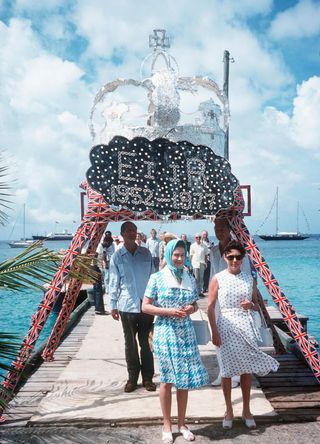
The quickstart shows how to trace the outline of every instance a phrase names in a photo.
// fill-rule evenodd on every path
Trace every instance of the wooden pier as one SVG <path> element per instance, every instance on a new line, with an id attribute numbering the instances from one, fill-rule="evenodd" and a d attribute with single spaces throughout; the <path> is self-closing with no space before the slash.
<path id="1" fill-rule="evenodd" d="M 147 392 L 141 387 L 133 394 L 124 394 L 123 389 L 126 373 L 121 325 L 109 316 L 96 316 L 91 306 L 57 348 L 53 362 L 43 362 L 21 388 L 12 403 L 3 427 L 85 424 L 89 425 L 134 424 L 158 424 L 161 418 L 158 393 Z M 258 423 L 265 422 L 271 423 L 279 421 L 312 421 L 320 419 L 320 386 L 307 365 L 291 353 L 275 356 L 280 363 L 280 371 L 257 379 L 258 387 L 253 387 L 252 398 L 252 409 Z M 188 411 L 188 418 L 190 422 L 204 423 L 221 422 L 224 411 L 224 404 L 221 387 L 209 386 L 201 390 L 190 392 L 190 401 Z M 217 364 L 212 344 L 200 347 L 201 354 L 212 381 L 217 375 Z M 241 416 L 241 389 L 237 388 L 232 390 L 235 403 L 235 416 Z M 205 308 L 207 302 L 204 298 L 199 304 Z"/>

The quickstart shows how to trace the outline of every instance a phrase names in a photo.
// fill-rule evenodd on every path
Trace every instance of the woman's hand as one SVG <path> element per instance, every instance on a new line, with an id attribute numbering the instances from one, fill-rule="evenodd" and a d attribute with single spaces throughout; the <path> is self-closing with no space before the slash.
<path id="1" fill-rule="evenodd" d="M 187 316 L 188 315 L 185 310 L 185 309 L 174 308 L 170 308 L 169 310 L 168 308 L 168 316 L 176 317 L 181 318 L 183 318 Z"/>
<path id="2" fill-rule="evenodd" d="M 242 309 L 247 310 L 252 309 L 253 305 L 254 304 L 250 301 L 246 299 L 247 300 L 242 301 L 240 304 L 241 308 L 244 308 Z"/>
<path id="3" fill-rule="evenodd" d="M 190 304 L 191 305 L 185 305 L 187 306 L 183 307 L 183 310 L 187 313 L 185 314 L 190 315 L 194 313 L 195 311 L 195 310 L 194 306 Z"/>
<path id="4" fill-rule="evenodd" d="M 220 347 L 222 342 L 221 343 L 221 338 L 218 332 L 217 332 L 213 334 L 212 335 L 212 341 L 213 345 L 218 346 L 216 347 Z"/>

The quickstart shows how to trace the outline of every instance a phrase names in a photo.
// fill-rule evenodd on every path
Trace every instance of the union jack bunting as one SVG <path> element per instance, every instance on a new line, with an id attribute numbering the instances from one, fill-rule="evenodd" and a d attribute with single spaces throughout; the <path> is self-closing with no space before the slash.
<path id="1" fill-rule="evenodd" d="M 242 214 L 243 205 L 242 190 L 238 189 L 236 195 L 236 203 L 235 207 L 241 211 L 227 212 L 219 212 L 219 217 L 227 217 L 234 232 L 238 239 L 245 247 L 251 262 L 257 271 L 283 318 L 292 336 L 295 340 L 307 362 L 320 384 L 320 358 L 317 350 L 314 345 L 310 340 L 297 315 L 295 310 L 281 289 L 278 282 L 266 262 L 244 222 Z"/>

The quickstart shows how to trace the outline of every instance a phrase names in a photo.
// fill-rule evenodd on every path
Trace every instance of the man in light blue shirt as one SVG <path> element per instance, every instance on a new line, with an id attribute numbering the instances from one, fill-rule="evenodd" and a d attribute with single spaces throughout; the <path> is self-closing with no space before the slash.
<path id="1" fill-rule="evenodd" d="M 147 391 L 154 391 L 156 387 L 152 380 L 154 373 L 154 367 L 153 356 L 149 344 L 149 334 L 151 330 L 153 322 L 153 316 L 141 312 L 141 304 L 150 275 L 153 271 L 152 260 L 152 256 L 147 248 L 139 246 L 135 243 L 137 228 L 135 224 L 129 221 L 122 224 L 121 228 L 121 232 L 124 242 L 123 246 L 116 251 L 112 256 L 110 262 L 110 273 L 109 290 L 110 296 L 111 312 L 113 319 L 117 320 L 121 319 L 124 334 L 125 344 L 125 352 L 128 374 L 128 380 L 124 389 L 126 393 L 134 391 L 137 387 L 137 382 L 141 371 L 143 384 Z M 140 360 L 136 338 L 137 334 L 141 351 L 141 364 Z"/>

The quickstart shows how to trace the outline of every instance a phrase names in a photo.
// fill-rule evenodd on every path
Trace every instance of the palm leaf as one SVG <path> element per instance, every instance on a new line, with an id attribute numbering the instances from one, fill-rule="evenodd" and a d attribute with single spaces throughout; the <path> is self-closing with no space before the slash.
<path id="1" fill-rule="evenodd" d="M 10 333 L 4 332 L 0 332 L 0 360 L 13 360 L 16 356 L 19 350 L 21 345 L 19 339 L 19 337 Z M 8 403 L 13 396 L 13 392 L 11 390 L 7 389 L 2 385 L 0 385 L 0 408 L 4 409 L 8 408 Z M 4 371 L 12 370 L 11 366 L 4 363 L 0 361 L 0 370 L 6 370 Z"/>
<path id="2" fill-rule="evenodd" d="M 8 259 L 1 263 L 0 264 L 0 288 L 4 288 L 12 290 L 16 290 L 24 288 L 36 287 L 41 288 L 41 282 L 46 281 L 51 278 L 59 263 L 61 257 L 57 252 L 51 251 L 45 248 L 39 248 L 43 245 L 41 241 L 36 241 L 16 256 Z"/>
<path id="3" fill-rule="evenodd" d="M 2 359 L 13 360 L 16 356 L 21 345 L 21 341 L 19 341 L 19 337 L 16 335 L 6 332 L 0 332 L 0 359 Z M 11 366 L 4 364 L 4 363 L 0 361 L 0 369 L 5 370 L 9 370 Z"/>
<path id="4" fill-rule="evenodd" d="M 8 217 L 6 213 L 2 208 L 9 209 L 11 208 L 9 204 L 11 203 L 8 197 L 12 195 L 7 192 L 11 189 L 11 187 L 7 181 L 2 179 L 7 178 L 8 174 L 8 167 L 2 163 L 4 162 L 3 158 L 3 154 L 4 153 L 0 152 L 0 208 L 0 223 L 1 225 L 5 225 L 8 221 Z"/>
<path id="5" fill-rule="evenodd" d="M 49 250 L 46 248 L 39 248 L 43 245 L 41 241 L 36 241 L 19 254 L 13 258 L 8 259 L 0 264 L 0 288 L 4 288 L 12 290 L 17 290 L 25 288 L 42 288 L 42 284 L 51 279 L 62 259 L 62 254 Z M 92 261 L 91 257 L 79 254 L 70 273 L 70 278 L 75 278 L 79 280 L 85 280 L 89 279 L 94 280 L 97 278 L 97 273 L 93 270 L 91 265 Z"/>

